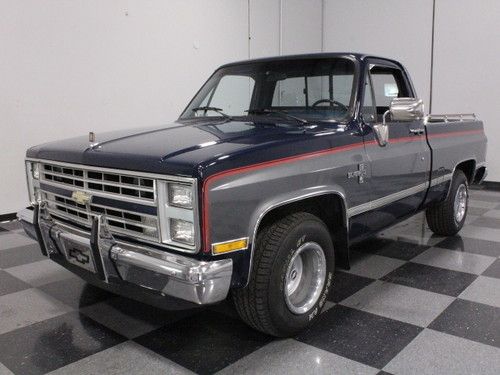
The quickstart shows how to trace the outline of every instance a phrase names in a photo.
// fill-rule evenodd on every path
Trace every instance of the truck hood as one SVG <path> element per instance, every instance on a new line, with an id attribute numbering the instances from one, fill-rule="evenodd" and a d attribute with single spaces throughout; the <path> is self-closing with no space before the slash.
<path id="1" fill-rule="evenodd" d="M 91 147 L 88 135 L 44 144 L 30 148 L 27 152 L 27 158 L 54 160 L 63 162 L 146 172 L 190 176 L 197 176 L 202 163 L 223 155 L 229 155 L 272 143 L 283 143 L 304 134 L 305 130 L 295 124 L 265 123 L 234 121 L 225 122 L 199 121 L 189 123 L 176 122 L 164 126 L 146 129 L 142 128 L 104 133 L 96 133 L 97 146 Z M 326 129 L 321 126 L 314 126 L 313 134 Z M 328 124 L 328 130 L 332 132 L 332 125 Z"/>

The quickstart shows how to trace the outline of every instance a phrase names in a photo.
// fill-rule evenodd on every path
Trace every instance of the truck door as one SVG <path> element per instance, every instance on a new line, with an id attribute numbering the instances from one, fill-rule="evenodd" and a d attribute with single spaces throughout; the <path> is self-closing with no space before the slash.
<path id="1" fill-rule="evenodd" d="M 416 97 L 413 88 L 404 70 L 399 66 L 388 61 L 372 59 L 368 64 L 365 73 L 365 92 L 361 109 L 364 132 L 364 140 L 368 161 L 369 177 L 365 182 L 369 184 L 370 192 L 370 204 L 359 211 L 365 213 L 365 220 L 368 232 L 377 231 L 393 223 L 398 220 L 415 212 L 422 203 L 426 193 L 430 167 L 430 151 L 427 144 L 422 121 L 396 122 L 386 115 L 389 131 L 389 142 L 384 147 L 378 144 L 373 131 L 373 125 L 382 122 L 383 115 L 389 108 L 391 100 L 396 97 Z"/>

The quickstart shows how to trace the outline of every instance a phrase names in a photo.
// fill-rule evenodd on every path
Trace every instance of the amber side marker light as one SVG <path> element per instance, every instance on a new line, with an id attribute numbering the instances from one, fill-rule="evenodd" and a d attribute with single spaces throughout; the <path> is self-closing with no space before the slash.
<path id="1" fill-rule="evenodd" d="M 221 243 L 213 244 L 212 247 L 212 253 L 215 254 L 221 254 L 234 251 L 247 249 L 248 245 L 248 238 L 241 238 L 243 239 L 239 239 L 231 241 Z"/>

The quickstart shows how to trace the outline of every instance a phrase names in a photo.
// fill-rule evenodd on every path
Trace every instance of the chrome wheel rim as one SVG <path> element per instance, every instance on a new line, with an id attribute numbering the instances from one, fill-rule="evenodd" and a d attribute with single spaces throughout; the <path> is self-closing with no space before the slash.
<path id="1" fill-rule="evenodd" d="M 455 219 L 457 223 L 460 223 L 463 219 L 465 215 L 467 204 L 467 189 L 465 185 L 461 184 L 458 188 L 455 197 L 454 203 L 454 207 Z"/>
<path id="2" fill-rule="evenodd" d="M 310 310 L 316 303 L 319 299 L 325 283 L 326 273 L 326 259 L 323 250 L 320 245 L 314 242 L 307 242 L 299 247 L 289 262 L 285 276 L 285 283 L 284 288 L 285 300 L 288 307 L 294 314 L 303 314 Z"/>

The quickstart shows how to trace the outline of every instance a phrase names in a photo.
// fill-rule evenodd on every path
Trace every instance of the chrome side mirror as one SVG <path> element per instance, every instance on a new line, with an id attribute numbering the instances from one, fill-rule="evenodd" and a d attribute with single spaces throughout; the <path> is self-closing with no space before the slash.
<path id="1" fill-rule="evenodd" d="M 424 105 L 422 100 L 417 98 L 394 98 L 391 102 L 389 110 L 391 117 L 393 121 L 411 121 L 420 120 L 424 118 Z M 385 119 L 385 113 L 384 115 L 384 121 Z"/>
<path id="2" fill-rule="evenodd" d="M 389 110 L 384 113 L 383 118 L 383 122 L 380 124 L 374 124 L 373 129 L 379 146 L 383 147 L 389 142 L 389 129 L 386 120 L 387 117 L 390 113 L 392 121 L 412 121 L 424 119 L 424 109 L 423 100 L 416 98 L 394 98 L 390 104 Z"/>

